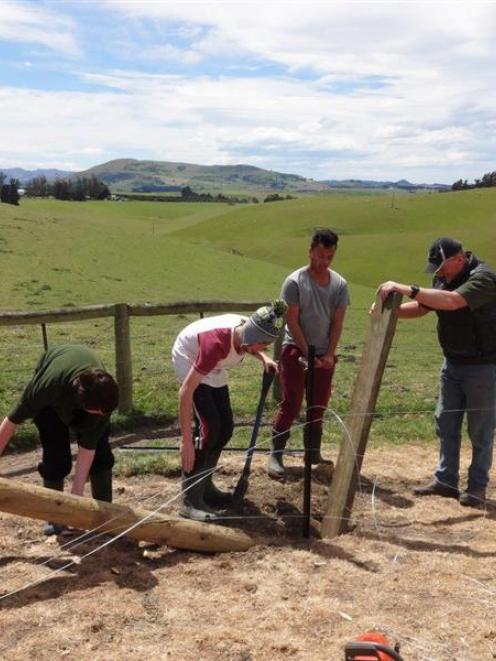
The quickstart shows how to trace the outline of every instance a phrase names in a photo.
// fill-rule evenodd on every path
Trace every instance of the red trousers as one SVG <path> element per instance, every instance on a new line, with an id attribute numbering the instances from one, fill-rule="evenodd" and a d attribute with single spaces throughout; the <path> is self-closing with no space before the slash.
<path id="1" fill-rule="evenodd" d="M 305 390 L 306 374 L 304 366 L 298 361 L 302 354 L 296 345 L 288 345 L 283 348 L 280 359 L 279 372 L 282 399 L 272 427 L 278 433 L 288 432 L 300 411 Z M 315 368 L 314 373 L 312 399 L 313 404 L 310 412 L 310 423 L 316 428 L 321 429 L 324 415 L 332 393 L 332 381 L 334 369 Z"/>

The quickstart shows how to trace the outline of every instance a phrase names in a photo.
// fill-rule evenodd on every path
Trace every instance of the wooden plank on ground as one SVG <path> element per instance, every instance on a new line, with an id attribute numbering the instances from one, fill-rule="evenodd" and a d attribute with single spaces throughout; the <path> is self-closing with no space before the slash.
<path id="1" fill-rule="evenodd" d="M 331 538 L 345 531 L 350 517 L 361 468 L 380 386 L 387 358 L 395 331 L 401 297 L 400 293 L 394 293 L 383 303 L 378 294 L 373 314 L 370 317 L 370 326 L 358 375 L 355 384 L 351 406 L 350 416 L 346 418 L 346 427 L 344 431 L 337 463 L 330 487 L 326 512 L 321 529 L 323 537 Z"/>
<path id="2" fill-rule="evenodd" d="M 136 526 L 125 533 L 127 537 L 166 545 L 180 549 L 207 552 L 222 552 L 245 551 L 255 544 L 255 540 L 242 532 L 216 525 L 175 518 L 124 505 L 113 504 L 59 492 L 9 479 L 0 478 L 0 511 L 44 521 L 50 521 L 84 530 L 93 530 L 98 528 L 98 532 L 107 532 L 117 535 L 131 526 Z"/>

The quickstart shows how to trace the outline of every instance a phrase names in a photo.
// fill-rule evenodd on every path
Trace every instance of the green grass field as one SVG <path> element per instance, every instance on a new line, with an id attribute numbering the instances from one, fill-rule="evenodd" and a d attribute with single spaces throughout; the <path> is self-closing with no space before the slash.
<path id="1" fill-rule="evenodd" d="M 143 202 L 90 202 L 82 203 L 23 199 L 19 207 L 0 204 L 0 254 L 2 258 L 1 306 L 2 310 L 32 310 L 117 302 L 163 302 L 212 299 L 267 300 L 277 296 L 283 279 L 290 271 L 306 263 L 309 237 L 315 226 L 330 226 L 340 233 L 340 246 L 333 266 L 350 282 L 352 300 L 340 348 L 341 359 L 335 379 L 333 409 L 345 419 L 368 325 L 367 311 L 378 284 L 388 278 L 427 285 L 430 277 L 422 273 L 429 243 L 438 236 L 451 235 L 461 239 L 467 247 L 496 265 L 496 191 L 489 189 L 445 194 L 397 195 L 393 205 L 390 195 L 337 195 L 307 197 L 283 202 L 236 207 L 226 205 Z M 413 322 L 400 322 L 384 378 L 378 408 L 380 414 L 372 427 L 372 440 L 402 441 L 433 438 L 431 415 L 434 406 L 441 355 L 435 335 L 435 318 L 429 316 Z M 117 419 L 118 425 L 132 427 L 138 417 L 146 416 L 156 421 L 174 420 L 176 412 L 176 385 L 170 368 L 169 351 L 176 333 L 193 317 L 138 318 L 132 321 L 135 416 Z M 40 327 L 0 328 L 1 373 L 0 398 L 3 413 L 7 413 L 26 382 L 42 345 Z M 113 370 L 113 323 L 111 318 L 91 322 L 52 324 L 47 328 L 50 342 L 84 342 L 94 346 Z M 258 362 L 247 359 L 245 365 L 231 376 L 233 403 L 238 418 L 253 419 L 260 383 Z M 340 424 L 329 413 L 328 439 L 337 443 L 341 433 Z M 19 439 L 33 436 L 28 425 Z M 246 440 L 246 431 L 238 432 L 238 441 Z"/>

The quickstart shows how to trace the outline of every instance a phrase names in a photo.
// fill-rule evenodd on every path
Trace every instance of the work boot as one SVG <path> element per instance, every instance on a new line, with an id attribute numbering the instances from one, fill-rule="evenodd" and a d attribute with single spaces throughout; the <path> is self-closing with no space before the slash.
<path id="1" fill-rule="evenodd" d="M 312 465 L 323 464 L 330 465 L 334 462 L 324 459 L 321 453 L 322 429 L 323 428 L 314 426 L 311 430 L 309 423 L 304 428 L 303 438 L 305 450 L 310 452 L 310 462 Z"/>
<path id="2" fill-rule="evenodd" d="M 422 496 L 437 495 L 443 497 L 459 498 L 459 491 L 457 487 L 441 483 L 435 480 L 434 480 L 429 483 L 423 486 L 413 487 L 413 493 L 418 496 Z"/>
<path id="3" fill-rule="evenodd" d="M 270 477 L 276 479 L 283 479 L 285 476 L 285 468 L 283 464 L 283 452 L 290 435 L 289 432 L 277 432 L 274 428 L 272 431 L 272 447 L 267 466 L 267 472 Z"/>
<path id="4" fill-rule="evenodd" d="M 93 499 L 111 503 L 112 501 L 112 469 L 101 471 L 92 475 L 90 474 L 91 491 Z"/>
<path id="5" fill-rule="evenodd" d="M 179 513 L 181 517 L 203 522 L 210 522 L 215 521 L 218 517 L 216 512 L 205 503 L 204 499 L 204 495 L 206 484 L 206 479 L 205 475 L 207 454 L 206 450 L 197 450 L 193 470 L 187 474 L 182 471 L 182 503 Z"/>
<path id="6" fill-rule="evenodd" d="M 482 488 L 473 488 L 469 487 L 469 488 L 461 493 L 459 497 L 459 501 L 461 505 L 466 506 L 477 508 L 481 508 L 485 506 L 486 500 L 486 490 Z"/>
<path id="7" fill-rule="evenodd" d="M 226 506 L 232 503 L 233 495 L 231 492 L 220 490 L 213 482 L 214 469 L 216 468 L 222 451 L 222 449 L 215 449 L 217 450 L 208 451 L 206 457 L 205 470 L 212 471 L 207 474 L 205 480 L 204 501 L 210 505 L 222 507 Z"/>
<path id="8" fill-rule="evenodd" d="M 61 524 L 50 522 L 46 522 L 43 526 L 43 534 L 47 536 L 57 535 L 63 532 L 66 527 Z M 43 486 L 48 489 L 56 490 L 57 491 L 62 492 L 64 488 L 64 478 L 57 480 L 51 480 L 43 479 Z"/>

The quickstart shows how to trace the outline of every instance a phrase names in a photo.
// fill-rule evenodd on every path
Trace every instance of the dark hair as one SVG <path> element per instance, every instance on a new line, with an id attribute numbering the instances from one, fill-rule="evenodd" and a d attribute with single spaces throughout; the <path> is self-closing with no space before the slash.
<path id="1" fill-rule="evenodd" d="M 311 242 L 311 249 L 315 248 L 319 244 L 326 248 L 337 246 L 339 238 L 337 234 L 331 230 L 326 228 L 319 228 L 314 231 Z"/>
<path id="2" fill-rule="evenodd" d="M 104 370 L 96 368 L 91 368 L 83 371 L 75 378 L 72 384 L 82 402 L 83 406 L 86 410 L 101 410 L 104 414 L 109 414 L 117 407 L 119 399 L 119 393 L 117 384 L 112 376 Z"/>

